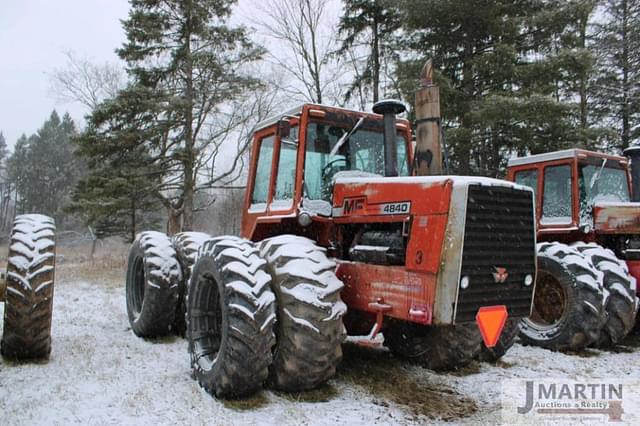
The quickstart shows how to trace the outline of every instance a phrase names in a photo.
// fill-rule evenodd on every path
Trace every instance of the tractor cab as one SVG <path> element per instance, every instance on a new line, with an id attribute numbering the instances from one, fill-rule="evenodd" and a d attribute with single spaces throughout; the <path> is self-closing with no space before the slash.
<path id="1" fill-rule="evenodd" d="M 324 226 L 312 224 L 326 222 L 332 215 L 332 195 L 335 182 L 339 177 L 385 177 L 385 166 L 384 119 L 382 115 L 348 110 L 316 104 L 305 104 L 266 120 L 257 125 L 253 138 L 252 160 L 245 203 L 246 208 L 242 226 L 242 236 L 258 240 L 273 234 L 298 231 L 305 227 L 304 233 L 314 238 L 322 239 L 321 231 Z M 409 176 L 412 156 L 410 122 L 400 119 L 395 121 L 396 136 L 393 157 L 395 176 Z"/>
<path id="2" fill-rule="evenodd" d="M 640 205 L 630 202 L 630 185 L 627 159 L 623 157 L 577 149 L 561 151 L 511 159 L 508 166 L 507 179 L 533 188 L 536 195 L 536 213 L 539 233 L 563 239 L 579 237 L 582 239 L 593 230 L 600 233 L 613 234 L 617 233 L 640 232 Z"/>

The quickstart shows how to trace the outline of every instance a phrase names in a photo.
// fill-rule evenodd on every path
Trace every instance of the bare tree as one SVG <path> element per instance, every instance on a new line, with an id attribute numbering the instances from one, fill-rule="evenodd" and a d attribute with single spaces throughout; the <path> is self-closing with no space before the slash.
<path id="1" fill-rule="evenodd" d="M 327 7 L 329 0 L 264 0 L 259 7 L 261 18 L 251 19 L 273 43 L 267 58 L 283 71 L 288 78 L 280 89 L 302 100 L 319 103 L 326 102 L 327 95 L 337 98 L 332 92 L 336 87 L 339 72 L 335 63 L 335 55 L 331 55 L 336 49 L 335 31 L 332 31 L 332 25 L 326 21 L 330 20 Z"/>
<path id="2" fill-rule="evenodd" d="M 79 56 L 72 51 L 66 51 L 65 55 L 67 59 L 64 67 L 55 69 L 49 74 L 50 90 L 51 94 L 59 101 L 69 103 L 77 102 L 92 110 L 105 99 L 113 98 L 126 85 L 126 74 L 120 65 L 107 62 L 99 64 L 84 56 Z"/>

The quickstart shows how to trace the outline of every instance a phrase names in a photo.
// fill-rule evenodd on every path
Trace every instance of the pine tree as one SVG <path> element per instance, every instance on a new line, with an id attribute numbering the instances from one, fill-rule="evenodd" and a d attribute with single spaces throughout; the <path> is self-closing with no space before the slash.
<path id="1" fill-rule="evenodd" d="M 598 26 L 598 40 L 593 50 L 599 53 L 598 62 L 598 71 L 595 83 L 594 97 L 600 119 L 616 130 L 617 135 L 610 144 L 610 149 L 619 152 L 633 143 L 640 141 L 640 2 L 632 0 L 605 0 L 604 5 L 605 22 Z"/>
<path id="2" fill-rule="evenodd" d="M 69 202 L 71 190 L 84 169 L 83 164 L 73 154 L 74 148 L 71 140 L 76 134 L 75 124 L 69 115 L 65 114 L 62 119 L 54 110 L 37 133 L 27 137 L 23 134 L 17 142 L 14 152 L 7 161 L 7 165 L 9 181 L 15 186 L 17 194 L 17 210 L 21 213 L 40 213 L 53 216 L 61 226 L 68 222 L 64 209 L 65 205 Z"/>
<path id="3" fill-rule="evenodd" d="M 2 131 L 0 131 L 0 165 L 3 163 L 6 158 L 8 153 L 6 141 Z"/>
<path id="4" fill-rule="evenodd" d="M 243 28 L 231 28 L 227 23 L 234 0 L 130 0 L 131 8 L 127 19 L 123 21 L 127 40 L 117 53 L 126 63 L 131 83 L 114 98 L 95 110 L 90 118 L 90 130 L 79 141 L 82 153 L 91 158 L 91 176 L 104 178 L 106 173 L 93 159 L 97 159 L 120 169 L 120 176 L 126 176 L 121 193 L 132 196 L 137 193 L 151 194 L 166 208 L 169 218 L 168 231 L 172 233 L 193 228 L 195 193 L 227 182 L 234 172 L 209 163 L 212 153 L 218 152 L 224 139 L 244 117 L 243 112 L 227 106 L 230 102 L 258 84 L 257 80 L 243 73 L 243 67 L 260 57 L 261 51 L 250 42 Z M 103 195 L 117 192 L 116 188 L 107 189 L 103 192 L 93 191 L 89 188 L 79 188 L 75 205 L 82 205 L 81 200 L 95 202 Z M 123 159 L 120 152 L 124 143 L 128 157 Z M 153 174 L 152 180 L 141 176 L 138 171 L 145 175 Z M 109 181 L 104 179 L 94 179 L 93 184 Z M 136 177 L 135 183 L 125 181 Z"/>
<path id="5" fill-rule="evenodd" d="M 382 78 L 383 65 L 397 60 L 394 34 L 399 30 L 401 22 L 395 1 L 387 0 L 345 0 L 343 14 L 340 20 L 339 32 L 344 37 L 339 51 L 344 57 L 352 49 L 364 46 L 366 57 L 363 72 L 357 73 L 351 86 L 345 93 L 347 102 L 356 90 L 362 91 L 366 88 L 370 88 L 372 93 L 372 102 L 377 102 L 380 97 L 380 89 Z"/>
<path id="6" fill-rule="evenodd" d="M 416 78 L 426 57 L 431 57 L 439 71 L 436 75 L 436 82 L 441 86 L 443 119 L 453 170 L 460 173 L 496 176 L 501 174 L 509 157 L 515 153 L 521 154 L 542 152 L 570 146 L 580 142 L 575 119 L 575 107 L 554 96 L 558 82 L 573 72 L 574 63 L 567 57 L 560 56 L 574 53 L 567 50 L 553 51 L 551 44 L 563 34 L 574 18 L 567 13 L 566 2 L 542 0 L 500 0 L 489 2 L 482 0 L 457 0 L 445 2 L 436 0 L 406 0 L 400 3 L 410 58 L 400 64 L 398 73 L 407 99 L 412 97 L 416 87 Z"/>

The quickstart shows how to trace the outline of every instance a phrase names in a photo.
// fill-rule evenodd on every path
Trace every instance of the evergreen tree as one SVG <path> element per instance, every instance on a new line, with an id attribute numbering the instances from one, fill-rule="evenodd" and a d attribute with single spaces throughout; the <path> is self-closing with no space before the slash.
<path id="1" fill-rule="evenodd" d="M 65 114 L 61 119 L 55 110 L 37 133 L 28 137 L 22 135 L 17 142 L 14 152 L 7 161 L 7 165 L 9 181 L 15 186 L 17 194 L 17 210 L 21 213 L 40 213 L 53 216 L 61 226 L 68 221 L 63 209 L 69 201 L 70 192 L 83 170 L 83 164 L 73 154 L 74 149 L 71 139 L 76 133 L 75 124 L 69 115 Z"/>
<path id="2" fill-rule="evenodd" d="M 465 174 L 500 175 L 510 155 L 542 152 L 572 146 L 580 141 L 575 120 L 575 107 L 554 96 L 557 89 L 557 82 L 573 72 L 575 52 L 568 50 L 552 51 L 553 42 L 566 32 L 574 17 L 568 14 L 567 2 L 543 0 L 499 0 L 490 2 L 483 0 L 455 0 L 446 2 L 435 0 L 406 0 L 400 3 L 411 57 L 400 64 L 398 73 L 407 97 L 411 99 L 416 88 L 416 77 L 426 57 L 431 57 L 439 70 L 436 79 L 441 88 L 443 119 L 454 171 Z"/>
<path id="3" fill-rule="evenodd" d="M 78 188 L 76 206 L 96 204 L 103 195 L 112 201 L 112 194 L 120 192 L 136 199 L 135 194 L 151 194 L 166 208 L 169 218 L 168 229 L 170 233 L 193 228 L 195 193 L 224 183 L 233 173 L 226 169 L 221 171 L 207 160 L 220 150 L 221 143 L 244 112 L 234 110 L 224 115 L 225 105 L 258 84 L 257 80 L 242 73 L 243 66 L 256 60 L 263 53 L 249 41 L 244 29 L 230 27 L 227 23 L 234 0 L 130 0 L 131 8 L 128 18 L 123 22 L 127 40 L 117 53 L 126 63 L 131 83 L 114 98 L 92 112 L 88 131 L 79 141 L 82 153 L 91 158 L 92 185 L 109 182 L 110 186 L 99 191 L 87 186 Z M 98 161 L 119 169 L 119 175 L 124 177 L 121 187 L 115 187 Z M 130 157 L 122 158 L 123 152 Z"/>
<path id="4" fill-rule="evenodd" d="M 371 89 L 373 103 L 377 102 L 380 97 L 381 76 L 383 68 L 383 64 L 397 60 L 395 40 L 394 34 L 400 27 L 400 20 L 395 1 L 387 0 L 345 0 L 343 14 L 340 20 L 339 32 L 344 37 L 339 51 L 343 56 L 352 48 L 364 47 L 366 52 L 365 66 L 362 73 L 357 73 L 351 86 L 345 93 L 346 100 L 350 99 L 355 90 Z"/>
<path id="5" fill-rule="evenodd" d="M 3 163 L 6 158 L 8 153 L 6 141 L 2 131 L 0 131 L 0 164 L 4 164 Z"/>
<path id="6" fill-rule="evenodd" d="M 598 26 L 598 40 L 593 50 L 599 53 L 598 62 L 598 72 L 596 76 L 593 96 L 600 119 L 616 130 L 616 137 L 610 144 L 610 149 L 614 151 L 620 151 L 632 144 L 640 142 L 640 2 L 632 0 L 605 0 L 604 5 L 605 22 Z"/>

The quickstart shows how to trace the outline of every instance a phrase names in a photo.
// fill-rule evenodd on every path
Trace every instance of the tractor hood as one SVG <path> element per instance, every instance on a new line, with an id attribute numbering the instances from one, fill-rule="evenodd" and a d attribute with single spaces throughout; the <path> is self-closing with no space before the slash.
<path id="1" fill-rule="evenodd" d="M 622 202 L 600 202 L 594 204 L 593 210 L 594 224 L 594 229 L 602 233 L 619 234 L 635 234 L 640 233 L 640 203 Z"/>
<path id="2" fill-rule="evenodd" d="M 334 218 L 359 216 L 416 215 L 447 214 L 449 210 L 452 190 L 465 192 L 468 185 L 475 185 L 514 188 L 531 191 L 529 188 L 506 181 L 488 178 L 476 177 L 450 176 L 388 177 L 341 177 L 335 179 L 332 214 Z"/>

